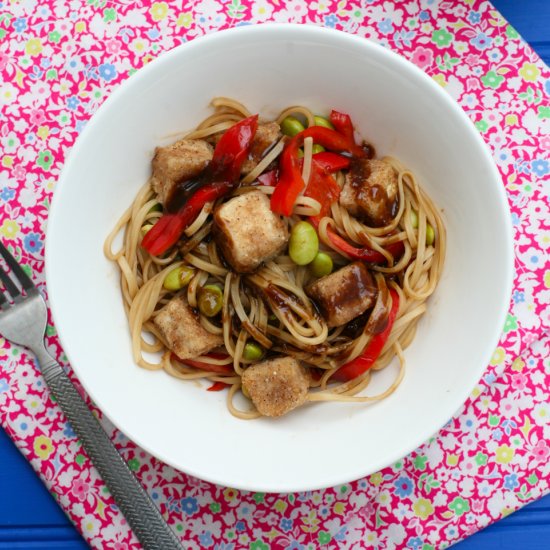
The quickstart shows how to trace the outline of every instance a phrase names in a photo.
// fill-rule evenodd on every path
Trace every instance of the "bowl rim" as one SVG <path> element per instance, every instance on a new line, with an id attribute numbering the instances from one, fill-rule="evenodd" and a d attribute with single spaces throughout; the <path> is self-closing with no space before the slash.
<path id="1" fill-rule="evenodd" d="M 45 245 L 45 270 L 50 309 L 55 327 L 60 327 L 64 325 L 55 292 L 51 292 L 48 283 L 52 278 L 55 271 L 49 251 L 52 247 L 52 234 L 58 217 L 56 213 L 61 207 L 63 189 L 71 183 L 68 178 L 93 127 L 99 125 L 110 107 L 128 92 L 138 88 L 143 80 L 153 71 L 180 55 L 182 51 L 190 52 L 195 48 L 202 48 L 205 43 L 223 42 L 232 36 L 249 35 L 266 32 L 281 33 L 280 39 L 302 39 L 306 37 L 330 36 L 345 43 L 368 56 L 369 49 L 389 58 L 395 66 L 405 71 L 415 73 L 415 77 L 423 82 L 463 124 L 463 130 L 469 133 L 476 143 L 492 176 L 492 185 L 496 188 L 498 201 L 493 207 L 500 210 L 500 216 L 504 220 L 502 237 L 507 241 L 506 258 L 501 260 L 507 271 L 503 276 L 506 290 L 495 318 L 490 341 L 486 346 L 486 358 L 478 367 L 476 380 L 468 391 L 459 394 L 445 409 L 445 417 L 450 409 L 455 411 L 447 418 L 419 431 L 414 444 L 402 447 L 401 452 L 392 454 L 363 470 L 354 472 L 353 479 L 359 479 L 370 473 L 381 469 L 408 455 L 440 430 L 464 404 L 489 363 L 491 355 L 499 342 L 507 313 L 514 280 L 514 260 L 512 223 L 506 191 L 489 147 L 458 103 L 438 84 L 422 70 L 401 55 L 369 39 L 341 31 L 310 24 L 282 23 L 263 23 L 231 28 L 212 32 L 183 43 L 161 54 L 117 86 L 91 116 L 66 157 L 52 197 L 47 223 Z M 58 332 L 58 338 L 77 377 L 88 395 L 115 427 L 145 451 L 179 471 L 206 481 L 224 486 L 228 485 L 243 490 L 284 493 L 327 488 L 351 481 L 349 475 L 340 474 L 338 469 L 331 470 L 318 485 L 313 486 L 309 483 L 295 482 L 283 487 L 275 487 L 267 479 L 263 484 L 230 483 L 225 479 L 187 467 L 183 469 L 168 457 L 151 448 L 137 435 L 121 428 L 119 420 L 111 417 L 108 410 L 102 406 L 104 400 L 89 385 L 85 377 L 81 378 L 78 365 L 71 358 L 71 343 L 66 341 L 62 328 Z"/>

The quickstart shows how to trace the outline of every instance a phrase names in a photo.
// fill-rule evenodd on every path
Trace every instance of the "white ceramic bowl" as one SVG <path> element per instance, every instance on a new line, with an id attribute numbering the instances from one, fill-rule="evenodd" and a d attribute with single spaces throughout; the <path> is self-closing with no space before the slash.
<path id="1" fill-rule="evenodd" d="M 56 189 L 47 232 L 46 265 L 50 302 L 63 347 L 86 391 L 119 429 L 150 453 L 179 469 L 203 479 L 243 489 L 284 492 L 330 486 L 367 475 L 406 455 L 437 431 L 465 401 L 491 357 L 504 322 L 512 280 L 512 239 L 507 204 L 501 181 L 487 149 L 469 119 L 435 82 L 407 61 L 374 43 L 346 34 L 310 26 L 266 25 L 246 27 L 210 35 L 176 48 L 146 66 L 117 89 L 91 119 L 70 154 Z M 394 155 L 414 171 L 442 211 L 448 234 L 448 251 L 443 277 L 407 353 L 407 376 L 394 394 L 375 405 L 328 403 L 309 405 L 277 420 L 239 421 L 226 410 L 225 393 L 209 393 L 192 383 L 175 380 L 162 372 L 146 372 L 133 363 L 126 317 L 123 310 L 116 267 L 102 255 L 103 240 L 149 175 L 153 150 L 169 134 L 191 128 L 208 114 L 210 98 L 221 95 L 237 98 L 264 117 L 272 117 L 285 105 L 304 104 L 321 113 L 333 108 L 349 113 L 365 139 L 373 143 L 378 153 Z M 390 368 L 376 379 L 380 387 L 387 383 Z"/>

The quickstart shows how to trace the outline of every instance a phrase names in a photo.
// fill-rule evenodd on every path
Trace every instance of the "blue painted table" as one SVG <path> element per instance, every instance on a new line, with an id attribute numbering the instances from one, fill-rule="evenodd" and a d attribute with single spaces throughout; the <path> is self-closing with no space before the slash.
<path id="1" fill-rule="evenodd" d="M 21 456 L 4 432 L 0 428 L 0 550 L 9 549 L 83 550 L 88 547 L 55 502 L 27 462 Z M 550 546 L 550 495 L 531 504 L 507 518 L 471 537 L 457 546 L 462 550 L 510 550 L 514 549 L 547 550 Z M 493 3 L 548 64 L 550 64 L 550 0 L 493 0 Z"/>

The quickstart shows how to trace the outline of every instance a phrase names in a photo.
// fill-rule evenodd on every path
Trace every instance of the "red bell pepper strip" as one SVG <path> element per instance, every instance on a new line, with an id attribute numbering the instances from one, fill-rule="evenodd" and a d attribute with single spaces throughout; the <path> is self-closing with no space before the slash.
<path id="1" fill-rule="evenodd" d="M 194 220 L 207 202 L 213 201 L 225 195 L 232 187 L 232 183 L 228 182 L 221 182 L 205 186 L 196 191 L 195 193 L 177 213 L 166 213 L 161 217 L 143 238 L 142 245 L 151 255 L 156 256 L 162 254 L 177 242 L 183 232 Z"/>
<path id="2" fill-rule="evenodd" d="M 271 197 L 271 209 L 274 213 L 289 217 L 292 213 L 293 207 L 298 196 L 303 189 L 305 185 L 301 175 L 300 160 L 298 157 L 298 151 L 301 144 L 298 138 L 299 134 L 288 141 L 281 155 L 279 163 L 279 180 Z"/>
<path id="3" fill-rule="evenodd" d="M 399 295 L 394 289 L 390 289 L 390 295 L 392 299 L 392 304 L 386 327 L 383 331 L 377 334 L 373 335 L 363 352 L 360 356 L 340 367 L 330 378 L 342 382 L 346 382 L 354 379 L 363 374 L 373 365 L 380 355 L 384 346 L 386 343 L 391 332 L 399 307 Z"/>
<path id="4" fill-rule="evenodd" d="M 351 138 L 328 128 L 320 126 L 312 126 L 297 134 L 293 139 L 299 138 L 302 144 L 305 137 L 312 137 L 314 142 L 333 152 L 344 153 L 360 158 L 366 156 L 366 154 L 362 147 L 356 144 L 352 136 Z"/>
<path id="5" fill-rule="evenodd" d="M 329 213 L 332 203 L 336 201 L 340 194 L 340 188 L 332 176 L 318 162 L 316 156 L 312 158 L 310 177 L 304 195 L 312 198 L 318 201 L 321 206 L 319 217 L 324 217 Z"/>
<path id="6" fill-rule="evenodd" d="M 197 178 L 194 183 L 200 186 L 183 205 L 175 212 L 166 212 L 155 224 L 145 236 L 142 242 L 142 247 L 152 255 L 157 256 L 165 252 L 178 241 L 184 231 L 194 220 L 206 203 L 217 199 L 223 196 L 237 184 L 242 164 L 246 158 L 257 129 L 258 114 L 245 119 L 228 129 L 223 135 L 216 146 L 212 160 Z"/>
<path id="7" fill-rule="evenodd" d="M 181 363 L 197 369 L 218 374 L 225 374 L 230 375 L 234 374 L 234 370 L 232 364 L 220 364 L 210 363 L 188 359 L 182 359 L 172 352 L 172 358 Z M 226 355 L 212 353 L 204 357 L 206 358 L 219 359 L 226 359 Z"/>
<path id="8" fill-rule="evenodd" d="M 355 260 L 360 260 L 371 263 L 382 263 L 387 260 L 380 252 L 369 248 L 359 248 L 354 246 L 349 243 L 328 226 L 327 229 L 327 235 L 334 248 L 348 258 Z M 404 245 L 402 241 L 397 241 L 386 246 L 386 250 L 395 257 L 399 256 L 403 253 Z M 320 217 L 310 217 L 309 220 L 316 229 L 318 229 Z"/>
<path id="9" fill-rule="evenodd" d="M 332 110 L 329 117 L 331 122 L 336 130 L 354 142 L 354 129 L 351 120 L 350 115 L 333 110 Z"/>
<path id="10" fill-rule="evenodd" d="M 349 157 L 345 157 L 341 155 L 327 151 L 315 153 L 312 157 L 318 165 L 319 165 L 325 170 L 332 173 L 337 171 L 346 169 L 350 166 L 351 160 Z"/>
<path id="11" fill-rule="evenodd" d="M 211 386 L 207 388 L 207 391 L 213 392 L 217 392 L 222 390 L 231 385 L 220 381 L 215 381 Z"/>

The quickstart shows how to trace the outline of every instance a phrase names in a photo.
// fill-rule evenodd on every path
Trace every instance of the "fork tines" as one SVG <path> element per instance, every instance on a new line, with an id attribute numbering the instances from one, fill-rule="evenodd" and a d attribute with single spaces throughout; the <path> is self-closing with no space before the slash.
<path id="1" fill-rule="evenodd" d="M 20 284 L 27 294 L 33 293 L 36 289 L 35 285 L 12 255 L 0 240 L 0 254 L 4 259 L 11 271 L 14 279 Z M 5 289 L 14 300 L 20 297 L 21 292 L 14 281 L 4 269 L 0 265 L 0 279 Z M 7 299 L 1 291 L 0 294 L 0 305 L 7 303 Z"/>

